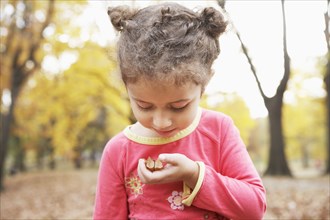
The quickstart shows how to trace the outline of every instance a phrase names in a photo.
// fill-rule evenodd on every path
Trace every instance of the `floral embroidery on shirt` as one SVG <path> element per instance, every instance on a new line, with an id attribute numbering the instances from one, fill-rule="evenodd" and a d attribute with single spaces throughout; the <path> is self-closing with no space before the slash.
<path id="1" fill-rule="evenodd" d="M 171 196 L 167 199 L 170 204 L 172 209 L 176 210 L 176 209 L 180 210 L 184 210 L 184 205 L 182 203 L 182 192 L 173 191 Z"/>
<path id="2" fill-rule="evenodd" d="M 125 180 L 126 187 L 128 187 L 133 195 L 138 196 L 139 194 L 143 194 L 143 185 L 141 181 L 138 176 L 134 176 L 133 173 L 130 177 L 126 177 Z"/>

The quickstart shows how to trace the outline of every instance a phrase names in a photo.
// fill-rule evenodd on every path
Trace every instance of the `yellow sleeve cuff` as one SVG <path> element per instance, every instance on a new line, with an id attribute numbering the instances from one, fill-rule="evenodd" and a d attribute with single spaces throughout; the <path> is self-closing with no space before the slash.
<path id="1" fill-rule="evenodd" d="M 197 162 L 197 163 L 199 167 L 199 174 L 197 182 L 195 187 L 193 190 L 188 187 L 184 181 L 183 186 L 183 198 L 182 203 L 187 206 L 191 206 L 191 205 L 193 201 L 200 189 L 204 179 L 205 173 L 205 164 L 202 162 Z"/>

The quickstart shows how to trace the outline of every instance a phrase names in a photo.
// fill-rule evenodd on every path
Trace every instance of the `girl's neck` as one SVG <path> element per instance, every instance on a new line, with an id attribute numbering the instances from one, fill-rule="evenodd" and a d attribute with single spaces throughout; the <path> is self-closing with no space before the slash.
<path id="1" fill-rule="evenodd" d="M 144 137 L 159 137 L 159 135 L 154 131 L 145 127 L 141 124 L 138 122 L 137 122 L 131 126 L 130 129 L 134 134 Z"/>

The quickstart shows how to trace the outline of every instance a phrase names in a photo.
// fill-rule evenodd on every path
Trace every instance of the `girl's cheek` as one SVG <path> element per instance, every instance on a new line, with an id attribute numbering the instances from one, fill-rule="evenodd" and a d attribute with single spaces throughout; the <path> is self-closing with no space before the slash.
<path id="1" fill-rule="evenodd" d="M 138 121 L 142 124 L 149 124 L 147 123 L 151 120 L 149 118 L 151 117 L 147 115 L 149 114 L 147 114 L 143 112 L 140 112 L 139 110 L 135 112 L 134 115 L 137 121 Z"/>
<path id="2" fill-rule="evenodd" d="M 190 119 L 192 118 L 187 115 L 183 114 L 179 116 L 174 118 L 173 122 L 174 122 L 176 126 L 182 130 L 186 128 L 192 123 L 193 119 Z"/>

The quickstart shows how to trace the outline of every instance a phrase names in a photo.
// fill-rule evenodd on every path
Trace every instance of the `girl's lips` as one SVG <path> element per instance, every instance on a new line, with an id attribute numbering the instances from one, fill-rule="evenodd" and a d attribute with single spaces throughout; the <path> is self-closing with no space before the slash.
<path id="1" fill-rule="evenodd" d="M 170 137 L 174 135 L 176 131 L 176 129 L 171 129 L 173 130 L 163 131 L 155 130 L 160 136 L 165 137 Z"/>

